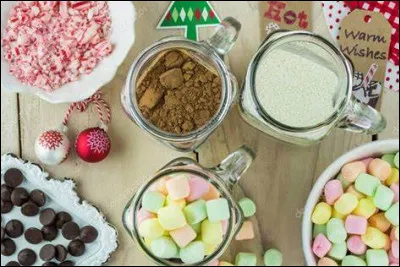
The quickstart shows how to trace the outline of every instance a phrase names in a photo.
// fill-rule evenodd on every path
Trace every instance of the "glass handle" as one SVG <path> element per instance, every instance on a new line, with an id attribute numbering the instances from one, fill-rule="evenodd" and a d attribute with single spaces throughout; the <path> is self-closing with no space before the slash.
<path id="1" fill-rule="evenodd" d="M 236 78 L 233 74 L 234 73 L 229 72 L 229 76 L 231 81 L 232 91 L 232 102 L 233 104 L 237 103 L 238 99 L 238 96 L 239 86 L 238 82 Z"/>
<path id="2" fill-rule="evenodd" d="M 236 203 L 235 205 L 236 221 L 234 226 L 233 227 L 233 239 L 238 234 L 242 227 L 245 219 L 243 218 L 245 218 L 243 213 L 239 206 Z"/>
<path id="3" fill-rule="evenodd" d="M 353 98 L 343 119 L 338 125 L 339 128 L 343 128 L 349 131 L 360 133 L 364 133 L 368 134 L 373 135 L 377 134 L 381 132 L 385 129 L 387 124 L 386 120 L 380 112 L 373 108 Z"/>
<path id="4" fill-rule="evenodd" d="M 248 169 L 252 163 L 255 157 L 255 154 L 253 150 L 246 146 L 243 147 L 231 154 L 224 160 L 223 160 L 221 164 L 214 169 L 214 170 L 225 182 L 229 189 L 232 189 L 234 185 L 238 183 L 241 177 Z"/>
<path id="5" fill-rule="evenodd" d="M 218 27 L 216 33 L 209 39 L 205 42 L 212 47 L 222 56 L 228 53 L 236 41 L 241 28 L 241 24 L 235 19 L 231 17 L 226 17 L 221 23 Z"/>

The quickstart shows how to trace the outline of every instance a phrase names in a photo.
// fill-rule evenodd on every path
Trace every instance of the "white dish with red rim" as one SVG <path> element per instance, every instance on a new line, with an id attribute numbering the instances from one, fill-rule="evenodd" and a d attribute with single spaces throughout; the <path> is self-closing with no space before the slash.
<path id="1" fill-rule="evenodd" d="M 3 57 L 3 49 L 1 49 L 1 89 L 7 91 L 25 93 L 32 93 L 51 103 L 67 103 L 81 101 L 91 96 L 99 89 L 113 79 L 116 73 L 118 68 L 123 62 L 135 41 L 135 26 L 136 12 L 134 6 L 131 1 L 108 1 L 112 23 L 111 29 L 110 40 L 114 47 L 113 52 L 108 56 L 102 59 L 90 74 L 84 74 L 80 76 L 79 80 L 66 84 L 50 93 L 38 88 L 24 84 L 9 73 L 9 63 Z M 18 1 L 1 1 L 1 34 L 3 35 L 8 19 L 10 10 Z"/>

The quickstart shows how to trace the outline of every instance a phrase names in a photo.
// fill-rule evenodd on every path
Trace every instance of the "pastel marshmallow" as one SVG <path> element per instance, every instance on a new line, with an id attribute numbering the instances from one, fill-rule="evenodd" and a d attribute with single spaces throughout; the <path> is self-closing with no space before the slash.
<path id="1" fill-rule="evenodd" d="M 242 198 L 238 203 L 245 217 L 248 218 L 254 216 L 256 213 L 256 206 L 254 202 L 251 199 L 247 198 Z"/>
<path id="2" fill-rule="evenodd" d="M 214 199 L 219 199 L 221 196 L 220 191 L 213 185 L 211 184 L 210 183 L 208 192 L 204 195 L 203 195 L 202 199 L 204 199 L 205 201 L 216 200 Z"/>
<path id="3" fill-rule="evenodd" d="M 320 234 L 322 234 L 326 236 L 327 235 L 326 230 L 327 226 L 326 225 L 322 225 L 314 224 L 313 227 L 313 238 L 314 238 Z"/>
<path id="4" fill-rule="evenodd" d="M 204 220 L 201 225 L 201 239 L 204 243 L 214 245 L 218 245 L 222 243 L 223 239 L 223 231 L 222 224 L 219 222 L 212 222 L 208 220 Z"/>
<path id="5" fill-rule="evenodd" d="M 163 177 L 161 178 L 153 184 L 150 190 L 152 191 L 156 191 L 166 196 L 167 194 L 168 196 L 168 192 L 166 188 L 166 182 L 171 178 L 169 177 Z"/>
<path id="6" fill-rule="evenodd" d="M 205 247 L 205 255 L 208 256 L 212 254 L 218 249 L 219 245 L 209 244 L 204 243 Z"/>
<path id="7" fill-rule="evenodd" d="M 196 239 L 197 235 L 195 231 L 188 225 L 187 225 L 182 228 L 172 231 L 169 233 L 172 238 L 179 247 L 181 248 L 185 247 L 190 243 Z"/>
<path id="8" fill-rule="evenodd" d="M 361 237 L 357 235 L 352 235 L 347 241 L 347 246 L 349 251 L 354 254 L 360 256 L 365 254 L 367 250 L 367 245 L 362 241 Z"/>
<path id="9" fill-rule="evenodd" d="M 184 213 L 188 223 L 191 224 L 196 224 L 201 222 L 205 219 L 207 218 L 206 203 L 203 199 L 199 199 L 185 207 L 183 210 Z"/>
<path id="10" fill-rule="evenodd" d="M 190 225 L 192 229 L 197 233 L 195 234 L 200 234 L 201 230 L 201 223 L 197 223 L 199 224 L 194 224 Z"/>
<path id="11" fill-rule="evenodd" d="M 317 264 L 317 266 L 339 266 L 337 262 L 332 259 L 328 258 L 329 257 L 325 257 L 321 259 L 320 259 Z"/>
<path id="12" fill-rule="evenodd" d="M 210 183 L 204 179 L 199 177 L 191 177 L 189 181 L 190 193 L 188 197 L 186 199 L 187 201 L 192 202 L 200 199 L 207 193 L 208 193 L 210 187 Z"/>
<path id="13" fill-rule="evenodd" d="M 370 226 L 376 228 L 382 232 L 386 232 L 390 229 L 391 225 L 391 224 L 387 219 L 385 216 L 385 213 L 380 212 L 372 216 L 368 221 Z"/>
<path id="14" fill-rule="evenodd" d="M 325 257 L 328 254 L 332 247 L 332 243 L 322 234 L 319 234 L 314 240 L 312 249 L 314 254 L 318 257 L 321 258 Z"/>
<path id="15" fill-rule="evenodd" d="M 219 266 L 234 266 L 234 265 L 228 262 L 222 261 L 221 261 Z"/>
<path id="16" fill-rule="evenodd" d="M 236 256 L 235 265 L 236 266 L 257 266 L 257 257 L 255 254 L 251 253 L 240 253 Z"/>
<path id="17" fill-rule="evenodd" d="M 356 190 L 354 185 L 351 185 L 346 191 L 346 193 L 348 193 L 352 194 L 357 197 L 358 200 L 360 200 L 366 197 L 365 195 Z"/>
<path id="18" fill-rule="evenodd" d="M 394 163 L 395 155 L 396 154 L 386 154 L 384 155 L 380 158 L 390 164 L 392 168 L 395 168 L 396 167 Z"/>
<path id="19" fill-rule="evenodd" d="M 224 198 L 208 201 L 206 204 L 206 207 L 208 219 L 212 222 L 214 222 L 226 220 L 230 219 L 231 214 L 230 213 L 230 209 L 229 205 L 228 200 Z"/>
<path id="20" fill-rule="evenodd" d="M 166 201 L 166 206 L 170 206 L 174 205 L 180 207 L 182 209 L 186 207 L 187 203 L 185 199 L 177 200 L 173 200 L 169 197 L 171 196 L 167 196 Z"/>
<path id="21" fill-rule="evenodd" d="M 184 248 L 183 247 L 180 251 L 180 258 L 184 264 L 195 264 L 204 260 L 205 254 L 205 246 L 203 242 L 199 241 L 196 241 L 189 244 L 189 245 Z"/>
<path id="22" fill-rule="evenodd" d="M 348 235 L 347 234 L 343 220 L 342 220 L 334 218 L 328 222 L 327 227 L 327 236 L 330 241 L 335 244 L 339 244 L 344 242 L 345 241 L 346 241 Z"/>
<path id="23" fill-rule="evenodd" d="M 343 187 L 340 181 L 338 180 L 330 180 L 325 186 L 324 191 L 326 202 L 330 205 L 334 205 L 334 204 L 343 194 Z"/>
<path id="24" fill-rule="evenodd" d="M 397 227 L 398 225 L 399 227 L 399 202 L 398 202 L 393 205 L 392 206 L 390 209 L 385 212 L 385 216 L 391 224 Z"/>
<path id="25" fill-rule="evenodd" d="M 324 202 L 320 202 L 322 203 L 317 204 L 315 208 L 314 209 L 312 216 L 312 221 L 314 224 L 318 224 L 321 225 L 325 224 L 329 221 L 332 216 L 332 207 L 328 204 Z"/>
<path id="26" fill-rule="evenodd" d="M 245 221 L 243 224 L 241 229 L 236 236 L 236 238 L 235 238 L 237 241 L 250 240 L 254 239 L 255 237 L 253 223 L 250 221 Z"/>
<path id="27" fill-rule="evenodd" d="M 378 178 L 382 181 L 386 181 L 389 177 L 392 169 L 390 164 L 382 159 L 377 158 L 372 161 L 371 162 L 368 167 L 368 173 Z"/>
<path id="28" fill-rule="evenodd" d="M 366 158 L 362 160 L 362 161 L 368 170 L 368 168 L 369 164 L 375 159 L 371 157 L 367 158 Z"/>
<path id="29" fill-rule="evenodd" d="M 368 222 L 366 218 L 361 216 L 351 215 L 349 215 L 346 219 L 345 224 L 346 230 L 348 234 L 362 235 L 365 234 L 368 226 Z"/>
<path id="30" fill-rule="evenodd" d="M 358 200 L 353 194 L 345 193 L 337 200 L 334 206 L 335 210 L 339 213 L 345 215 L 351 214 L 357 207 L 359 201 Z"/>
<path id="31" fill-rule="evenodd" d="M 391 186 L 394 184 L 399 184 L 399 170 L 395 168 L 392 168 L 392 171 L 389 177 L 385 182 L 386 185 L 390 187 Z"/>
<path id="32" fill-rule="evenodd" d="M 389 264 L 389 259 L 388 255 L 385 250 L 381 250 L 371 249 L 372 250 L 368 250 L 366 254 L 366 259 L 368 266 L 388 266 Z"/>
<path id="33" fill-rule="evenodd" d="M 342 266 L 367 266 L 367 263 L 361 258 L 356 256 L 350 255 L 349 255 L 345 257 L 344 258 L 342 262 Z"/>
<path id="34" fill-rule="evenodd" d="M 393 241 L 391 245 L 391 250 L 394 258 L 399 259 L 399 241 L 397 240 L 395 241 Z"/>
<path id="35" fill-rule="evenodd" d="M 390 264 L 396 264 L 397 267 L 399 264 L 399 259 L 394 257 L 393 252 L 391 249 L 388 254 Z"/>
<path id="36" fill-rule="evenodd" d="M 153 240 L 158 238 L 164 235 L 164 230 L 157 219 L 150 219 L 143 221 L 139 226 L 139 233 L 141 237 L 146 238 Z"/>
<path id="37" fill-rule="evenodd" d="M 215 260 L 213 261 L 206 265 L 209 266 L 220 266 L 220 261 L 219 260 Z"/>
<path id="38" fill-rule="evenodd" d="M 344 258 L 347 254 L 347 246 L 346 242 L 340 242 L 342 243 L 332 244 L 332 247 L 328 254 L 330 258 L 340 261 L 344 259 Z"/>
<path id="39" fill-rule="evenodd" d="M 362 216 L 368 219 L 369 218 L 375 214 L 377 209 L 375 205 L 371 199 L 366 198 L 360 200 L 357 207 L 353 212 L 353 214 L 360 216 Z"/>
<path id="40" fill-rule="evenodd" d="M 156 239 L 151 242 L 151 252 L 157 257 L 163 259 L 170 259 L 175 257 L 178 253 L 178 249 L 174 241 L 169 237 L 161 237 L 157 239 Z"/>
<path id="41" fill-rule="evenodd" d="M 142 201 L 142 208 L 147 211 L 152 213 L 156 213 L 164 206 L 166 198 L 165 195 L 162 194 L 158 192 L 147 191 L 144 195 Z"/>
<path id="42" fill-rule="evenodd" d="M 181 174 L 168 180 L 166 183 L 166 188 L 168 192 L 169 197 L 173 200 L 180 200 L 189 197 L 190 193 L 190 184 L 189 186 L 188 176 L 186 175 Z"/>
<path id="43" fill-rule="evenodd" d="M 368 196 L 374 196 L 377 189 L 381 183 L 381 182 L 378 178 L 368 174 L 360 174 L 356 180 L 355 185 L 356 190 Z"/>
<path id="44" fill-rule="evenodd" d="M 153 213 L 148 212 L 142 208 L 138 211 L 137 216 L 137 224 L 139 225 L 144 221 L 148 219 L 156 218 L 156 215 Z"/>
<path id="45" fill-rule="evenodd" d="M 345 215 L 341 214 L 334 209 L 333 208 L 332 217 L 333 218 L 337 218 L 343 220 L 345 220 L 347 216 L 348 215 Z"/>
<path id="46" fill-rule="evenodd" d="M 394 163 L 398 170 L 399 168 L 399 152 L 395 155 L 394 162 Z"/>
<path id="47" fill-rule="evenodd" d="M 374 202 L 375 206 L 381 210 L 386 211 L 390 208 L 392 204 L 395 197 L 395 195 L 393 191 L 389 188 L 383 185 L 380 185 L 377 189 L 377 190 L 374 197 Z"/>
<path id="48" fill-rule="evenodd" d="M 344 179 L 352 183 L 353 182 L 355 181 L 360 174 L 365 173 L 367 172 L 367 168 L 365 164 L 361 161 L 355 161 L 357 162 L 352 162 L 345 165 L 343 167 L 341 171 L 342 176 L 343 174 Z"/>
<path id="49" fill-rule="evenodd" d="M 164 230 L 169 231 L 177 230 L 186 226 L 187 222 L 183 212 L 182 211 L 178 206 L 169 206 L 163 208 L 159 210 L 158 214 L 158 218 L 160 223 Z"/>
<path id="50" fill-rule="evenodd" d="M 377 229 L 372 227 L 368 227 L 367 230 L 367 232 L 363 235 L 362 236 L 362 241 L 369 247 L 375 249 L 381 249 L 385 248 L 387 239 L 387 236 L 383 233 Z"/>
<path id="51" fill-rule="evenodd" d="M 399 184 L 393 184 L 391 187 L 391 189 L 393 192 L 395 196 L 394 201 L 395 202 L 399 202 Z"/>
<path id="52" fill-rule="evenodd" d="M 270 249 L 266 251 L 263 258 L 264 260 L 264 265 L 267 266 L 282 266 L 283 264 L 283 256 L 281 252 L 279 250 L 275 249 Z"/>
<path id="53" fill-rule="evenodd" d="M 223 234 L 225 235 L 227 233 L 229 224 L 229 220 L 225 220 L 221 221 L 221 222 L 223 229 Z"/>

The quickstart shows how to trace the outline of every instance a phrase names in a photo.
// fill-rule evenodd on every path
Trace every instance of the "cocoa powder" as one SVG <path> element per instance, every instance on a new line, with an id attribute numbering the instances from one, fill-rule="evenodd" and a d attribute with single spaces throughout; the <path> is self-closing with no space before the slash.
<path id="1" fill-rule="evenodd" d="M 173 50 L 165 51 L 153 60 L 148 68 L 141 76 L 136 87 L 136 94 L 139 104 L 139 108 L 144 117 L 154 125 L 164 131 L 180 135 L 186 134 L 194 131 L 206 125 L 214 116 L 218 111 L 220 107 L 222 91 L 221 78 L 217 75 L 215 71 L 201 63 L 197 59 L 190 55 L 188 51 L 175 49 Z"/>

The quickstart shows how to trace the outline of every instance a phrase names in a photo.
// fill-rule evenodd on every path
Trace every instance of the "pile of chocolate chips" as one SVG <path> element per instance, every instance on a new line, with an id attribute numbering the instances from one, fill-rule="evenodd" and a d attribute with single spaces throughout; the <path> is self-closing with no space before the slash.
<path id="1" fill-rule="evenodd" d="M 94 242 L 98 236 L 98 232 L 93 226 L 87 226 L 80 229 L 78 225 L 74 222 L 70 214 L 62 212 L 57 213 L 51 208 L 41 209 L 46 203 L 46 196 L 41 190 L 34 190 L 30 193 L 25 189 L 20 187 L 24 180 L 22 172 L 17 169 L 10 169 L 4 175 L 4 184 L 1 185 L 1 214 L 6 214 L 11 212 L 15 207 L 19 207 L 23 215 L 27 217 L 34 217 L 39 215 L 39 220 L 43 229 L 31 228 L 25 230 L 23 223 L 17 220 L 11 220 L 7 222 L 5 228 L 1 227 L 1 254 L 6 257 L 14 255 L 18 249 L 13 239 L 20 238 L 23 234 L 26 241 L 32 245 L 38 245 L 44 242 L 48 243 L 42 247 L 39 254 L 40 259 L 45 262 L 42 266 L 74 266 L 73 261 L 66 261 L 68 255 L 75 257 L 79 257 L 85 254 L 85 244 Z M 10 262 L 4 266 L 34 266 L 38 257 L 33 250 L 27 248 L 21 250 L 18 254 L 18 262 Z M 50 243 L 58 237 L 60 230 L 63 237 L 70 242 L 67 248 L 62 245 L 54 245 Z"/>

